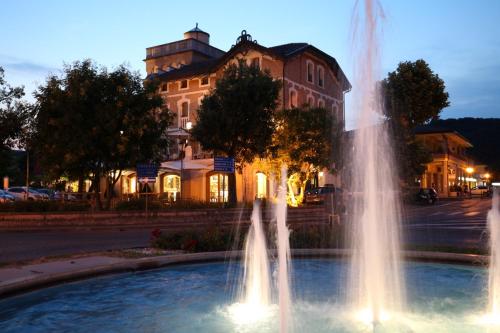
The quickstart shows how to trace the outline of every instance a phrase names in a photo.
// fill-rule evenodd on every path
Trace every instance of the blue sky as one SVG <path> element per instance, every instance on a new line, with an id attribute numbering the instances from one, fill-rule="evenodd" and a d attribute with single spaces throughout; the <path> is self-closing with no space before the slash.
<path id="1" fill-rule="evenodd" d="M 350 78 L 353 66 L 349 38 L 351 17 L 354 1 L 343 0 L 275 1 L 254 0 L 250 2 L 226 1 L 175 1 L 89 0 L 73 1 L 51 0 L 43 1 L 3 0 L 0 6 L 0 19 L 2 30 L 0 41 L 0 66 L 4 67 L 8 81 L 14 85 L 24 85 L 28 94 L 51 73 L 58 73 L 64 62 L 92 58 L 98 63 L 110 67 L 124 63 L 145 75 L 144 57 L 146 47 L 181 39 L 183 32 L 193 28 L 197 21 L 200 27 L 211 34 L 211 44 L 227 51 L 244 28 L 262 45 L 269 46 L 291 42 L 309 42 L 335 57 Z M 463 117 L 500 117 L 500 0 L 443 0 L 381 1 L 386 17 L 382 42 L 382 74 L 394 70 L 400 61 L 424 58 L 445 81 L 452 105 L 441 113 L 442 118 Z"/>

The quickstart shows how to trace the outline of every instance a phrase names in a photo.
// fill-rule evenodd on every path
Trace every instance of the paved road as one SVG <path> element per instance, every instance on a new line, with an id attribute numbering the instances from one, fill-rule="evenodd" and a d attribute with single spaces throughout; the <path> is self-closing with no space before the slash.
<path id="1" fill-rule="evenodd" d="M 491 199 L 472 198 L 461 201 L 442 201 L 432 206 L 414 206 L 406 207 L 404 217 L 404 236 L 406 243 L 422 245 L 433 245 L 452 246 L 466 248 L 477 248 L 486 246 L 487 240 L 487 213 L 491 207 Z"/>
<path id="2" fill-rule="evenodd" d="M 486 215 L 491 205 L 491 199 L 469 199 L 462 201 L 446 201 L 440 202 L 433 206 L 407 206 L 404 210 L 404 239 L 407 244 L 436 246 L 440 245 L 467 248 L 476 248 L 485 244 Z M 10 232 L 0 231 L 0 263 L 39 258 L 40 257 L 109 250 L 136 247 L 148 246 L 151 227 L 144 228 L 120 229 L 89 229 L 54 231 L 36 231 Z"/>

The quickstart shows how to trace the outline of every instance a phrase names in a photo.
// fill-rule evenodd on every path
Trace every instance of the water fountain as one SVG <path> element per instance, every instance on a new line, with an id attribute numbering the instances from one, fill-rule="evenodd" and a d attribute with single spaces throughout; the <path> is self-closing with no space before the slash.
<path id="1" fill-rule="evenodd" d="M 353 88 L 355 108 L 359 112 L 354 141 L 354 151 L 351 189 L 353 194 L 353 206 L 351 238 L 353 249 L 349 294 L 351 303 L 361 319 L 370 323 L 379 323 L 389 317 L 390 313 L 400 311 L 403 305 L 403 291 L 399 255 L 400 251 L 399 234 L 400 209 L 398 203 L 393 156 L 387 128 L 383 122 L 382 110 L 376 100 L 379 63 L 378 34 L 383 13 L 379 4 L 372 0 L 363 0 L 364 7 L 360 9 L 358 4 L 354 20 L 354 34 L 353 43 L 356 62 L 354 89 Z"/>
<path id="2" fill-rule="evenodd" d="M 276 208 L 277 238 L 278 264 L 278 282 L 279 304 L 279 311 L 280 333 L 287 333 L 292 326 L 290 320 L 291 303 L 289 274 L 291 257 L 289 241 L 289 231 L 286 224 L 287 208 L 287 203 L 286 199 L 287 193 L 287 170 L 286 166 L 282 166 Z"/>
<path id="3" fill-rule="evenodd" d="M 490 260 L 488 286 L 488 305 L 487 314 L 485 320 L 493 324 L 500 324 L 500 197 L 499 188 L 494 187 L 493 192 L 492 207 L 487 216 L 489 235 L 490 233 Z"/>

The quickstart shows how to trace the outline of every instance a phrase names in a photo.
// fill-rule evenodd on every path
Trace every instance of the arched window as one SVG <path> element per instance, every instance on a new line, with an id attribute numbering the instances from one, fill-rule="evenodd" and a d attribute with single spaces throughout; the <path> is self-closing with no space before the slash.
<path id="1" fill-rule="evenodd" d="M 309 107 L 313 107 L 314 105 L 314 98 L 312 96 L 308 96 L 307 99 L 307 104 Z"/>
<path id="2" fill-rule="evenodd" d="M 183 102 L 181 105 L 181 117 L 188 117 L 189 115 L 189 106 L 188 102 Z"/>
<path id="3" fill-rule="evenodd" d="M 180 185 L 180 176 L 173 174 L 163 175 L 163 181 L 162 192 L 166 198 L 170 201 L 175 201 L 179 198 L 181 186 Z"/>
<path id="4" fill-rule="evenodd" d="M 260 172 L 259 171 L 256 175 L 256 198 L 258 199 L 262 199 L 267 197 L 267 177 L 264 173 Z"/>
<path id="5" fill-rule="evenodd" d="M 324 108 L 325 104 L 324 100 L 320 99 L 318 101 L 318 107 L 320 108 Z"/>
<path id="6" fill-rule="evenodd" d="M 213 174 L 209 176 L 209 202 L 228 202 L 228 174 L 216 173 L 218 174 Z"/>
<path id="7" fill-rule="evenodd" d="M 314 83 L 313 72 L 314 71 L 313 67 L 313 63 L 311 61 L 307 61 L 307 81 L 311 83 Z"/>
<path id="8" fill-rule="evenodd" d="M 294 108 L 297 107 L 297 93 L 293 90 L 291 90 L 290 93 L 290 101 L 289 99 L 290 108 Z"/>
<path id="9" fill-rule="evenodd" d="M 324 87 L 324 71 L 322 67 L 318 67 L 318 86 L 323 87 Z"/>

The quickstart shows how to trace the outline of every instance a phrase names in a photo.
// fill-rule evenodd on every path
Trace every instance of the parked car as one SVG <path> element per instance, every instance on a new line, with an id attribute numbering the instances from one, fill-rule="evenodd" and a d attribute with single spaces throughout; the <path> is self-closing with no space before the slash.
<path id="1" fill-rule="evenodd" d="M 37 188 L 33 190 L 37 191 L 39 193 L 43 194 L 47 196 L 47 199 L 54 200 L 54 197 L 55 191 L 51 189 L 43 188 Z"/>
<path id="2" fill-rule="evenodd" d="M 12 202 L 15 201 L 15 197 L 14 196 L 10 194 L 6 191 L 0 189 L 0 203 Z"/>
<path id="3" fill-rule="evenodd" d="M 420 188 L 416 196 L 416 201 L 418 202 L 430 204 L 434 204 L 438 199 L 438 195 L 435 189 L 431 188 Z"/>
<path id="4" fill-rule="evenodd" d="M 345 212 L 346 208 L 345 201 L 346 203 L 345 196 L 342 189 L 338 187 L 331 185 L 321 187 L 313 188 L 305 191 L 304 200 L 304 204 L 322 204 L 331 205 L 330 209 L 336 214 L 340 214 Z"/>
<path id="5" fill-rule="evenodd" d="M 29 188 L 28 193 L 28 198 L 26 195 L 26 187 L 11 187 L 6 191 L 10 194 L 15 197 L 15 200 L 43 200 L 45 199 L 44 195 L 31 188 Z"/>
<path id="6" fill-rule="evenodd" d="M 65 201 L 75 201 L 79 199 L 74 195 L 69 193 L 68 193 L 60 191 L 55 191 L 54 194 L 53 198 L 54 200 Z"/>
<path id="7" fill-rule="evenodd" d="M 484 196 L 488 195 L 489 191 L 489 190 L 488 186 L 482 185 L 479 186 L 471 188 L 470 194 L 473 195 L 479 195 Z"/>

